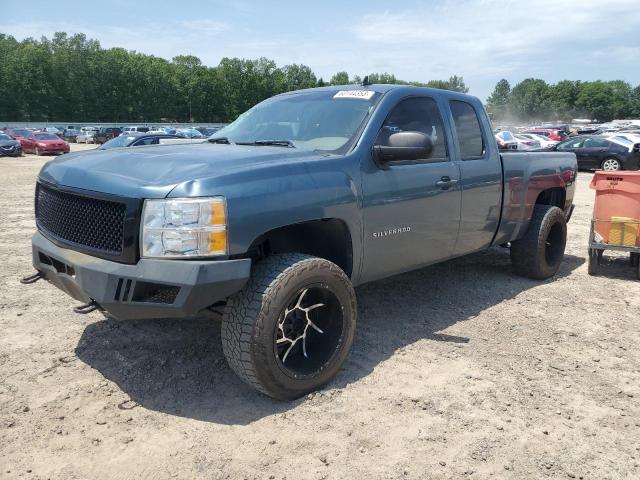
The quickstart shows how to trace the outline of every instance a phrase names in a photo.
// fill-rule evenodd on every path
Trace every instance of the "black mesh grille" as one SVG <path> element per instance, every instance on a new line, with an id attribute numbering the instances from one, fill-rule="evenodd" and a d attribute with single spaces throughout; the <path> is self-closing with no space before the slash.
<path id="1" fill-rule="evenodd" d="M 56 190 L 38 183 L 36 190 L 36 200 L 35 205 L 37 225 L 39 229 L 64 241 L 79 246 L 101 251 L 111 255 L 118 255 L 122 253 L 124 238 L 124 224 L 126 213 L 126 204 L 118 202 L 86 197 Z"/>

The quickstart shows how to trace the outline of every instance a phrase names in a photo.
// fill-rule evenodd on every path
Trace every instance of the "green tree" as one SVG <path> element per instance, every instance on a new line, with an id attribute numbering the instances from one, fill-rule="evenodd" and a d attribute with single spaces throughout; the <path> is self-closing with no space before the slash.
<path id="1" fill-rule="evenodd" d="M 330 85 L 345 85 L 349 84 L 349 77 L 347 72 L 341 71 L 332 76 L 331 80 L 330 81 Z"/>
<path id="2" fill-rule="evenodd" d="M 640 84 L 633 89 L 631 93 L 631 116 L 637 119 L 640 119 Z"/>
<path id="3" fill-rule="evenodd" d="M 284 85 L 286 90 L 289 91 L 316 87 L 317 80 L 316 76 L 308 66 L 295 64 L 283 66 L 282 70 L 284 75 Z"/>
<path id="4" fill-rule="evenodd" d="M 492 93 L 487 100 L 487 110 L 492 113 L 495 119 L 503 118 L 507 115 L 509 107 L 511 91 L 511 87 L 508 81 L 503 78 L 496 85 Z"/>
<path id="5" fill-rule="evenodd" d="M 518 117 L 524 120 L 542 120 L 546 118 L 551 111 L 548 98 L 550 90 L 549 86 L 544 80 L 529 78 L 519 83 L 512 89 L 510 97 L 510 111 Z"/>
<path id="6" fill-rule="evenodd" d="M 611 120 L 615 118 L 623 118 L 632 112 L 630 108 L 632 98 L 630 85 L 625 82 L 617 81 L 612 82 L 596 81 L 583 83 L 576 101 L 576 108 L 584 115 L 602 122 Z"/>

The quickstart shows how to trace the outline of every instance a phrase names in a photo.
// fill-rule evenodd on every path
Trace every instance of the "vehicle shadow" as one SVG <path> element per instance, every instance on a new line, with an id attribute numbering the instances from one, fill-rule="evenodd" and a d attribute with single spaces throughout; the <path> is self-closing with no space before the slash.
<path id="1" fill-rule="evenodd" d="M 302 401 L 276 402 L 256 392 L 238 379 L 225 362 L 220 341 L 220 322 L 207 318 L 189 320 L 163 320 L 119 321 L 107 319 L 87 325 L 76 348 L 76 356 L 114 382 L 138 404 L 149 409 L 199 420 L 224 424 L 247 424 L 264 417 L 294 408 Z M 338 376 L 327 388 L 340 388 L 369 375 L 378 364 L 393 355 L 396 350 L 422 339 L 466 344 L 470 339 L 438 333 L 452 325 L 478 315 L 481 311 L 541 283 L 515 276 L 512 271 L 507 250 L 497 248 L 487 252 L 476 254 L 362 286 L 357 289 L 359 312 L 357 332 L 352 352 Z M 586 260 L 567 255 L 558 276 L 567 276 Z"/>

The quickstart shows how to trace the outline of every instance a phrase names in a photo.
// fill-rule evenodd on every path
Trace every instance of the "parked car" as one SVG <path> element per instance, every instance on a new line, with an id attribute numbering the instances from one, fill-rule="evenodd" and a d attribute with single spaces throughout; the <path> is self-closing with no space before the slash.
<path id="1" fill-rule="evenodd" d="M 0 133 L 0 156 L 8 156 L 17 157 L 22 155 L 22 147 L 20 142 L 12 138 L 8 134 Z"/>
<path id="2" fill-rule="evenodd" d="M 509 131 L 504 130 L 496 133 L 495 137 L 499 150 L 518 150 L 518 143 L 513 134 Z"/>
<path id="3" fill-rule="evenodd" d="M 32 134 L 31 130 L 24 128 L 10 128 L 5 130 L 5 134 L 9 135 L 12 139 L 17 140 L 21 143 L 24 151 L 24 145 L 23 141 Z"/>
<path id="4" fill-rule="evenodd" d="M 593 136 L 578 136 L 560 143 L 553 149 L 560 152 L 572 152 L 576 154 L 579 168 L 592 170 L 599 169 L 607 171 L 628 170 L 638 170 L 640 167 L 640 143 L 635 144 L 631 141 L 621 136 L 622 140 L 615 137 Z"/>
<path id="5" fill-rule="evenodd" d="M 86 131 L 81 131 L 76 137 L 76 141 L 78 144 L 82 143 L 87 144 L 91 143 L 91 144 L 95 143 L 95 136 L 97 132 L 98 131 L 92 130 L 84 130 Z"/>
<path id="6" fill-rule="evenodd" d="M 513 134 L 514 137 L 517 143 L 517 150 L 537 150 L 541 148 L 541 144 L 540 141 L 533 139 L 521 134 Z"/>
<path id="7" fill-rule="evenodd" d="M 115 318 L 187 318 L 214 306 L 223 306 L 221 342 L 230 367 L 248 384 L 277 399 L 295 399 L 331 381 L 344 363 L 355 335 L 357 308 L 354 286 L 508 243 L 515 272 L 537 280 L 554 276 L 562 263 L 576 185 L 576 155 L 551 153 L 499 153 L 481 100 L 457 92 L 397 85 L 352 85 L 288 92 L 260 103 L 202 144 L 76 153 L 66 160 L 46 164 L 40 172 L 36 188 L 36 232 L 32 238 L 32 262 L 39 275 L 82 303 L 81 312 L 103 309 Z"/>
<path id="8" fill-rule="evenodd" d="M 59 136 L 62 134 L 62 130 L 61 130 L 54 126 L 47 126 L 43 128 L 39 131 L 51 133 Z"/>
<path id="9" fill-rule="evenodd" d="M 59 154 L 68 153 L 70 150 L 69 144 L 56 135 L 48 132 L 42 132 L 36 131 L 28 136 L 22 143 L 24 153 L 34 153 L 39 156 L 46 154 Z"/>
<path id="10" fill-rule="evenodd" d="M 123 131 L 118 127 L 101 127 L 94 136 L 94 143 L 103 144 L 109 140 L 119 136 Z"/>
<path id="11" fill-rule="evenodd" d="M 77 141 L 77 136 L 81 134 L 82 133 L 78 130 L 72 129 L 65 129 L 61 137 L 64 140 L 71 143 L 76 143 Z"/>
<path id="12" fill-rule="evenodd" d="M 122 133 L 122 134 L 141 133 L 146 133 L 150 131 L 150 128 L 146 126 L 130 126 L 123 128 Z"/>
<path id="13" fill-rule="evenodd" d="M 179 129 L 176 134 L 176 135 L 180 136 L 184 138 L 195 139 L 203 139 L 207 137 L 201 133 L 201 132 L 194 128 L 186 128 L 184 129 Z"/>
<path id="14" fill-rule="evenodd" d="M 531 133 L 539 135 L 544 136 L 552 140 L 560 142 L 565 140 L 569 137 L 566 132 L 562 130 L 552 129 L 528 129 L 520 132 L 526 134 Z"/>
<path id="15" fill-rule="evenodd" d="M 171 143 L 170 140 L 182 140 L 182 143 L 191 143 L 189 142 L 184 142 L 184 137 L 180 137 L 176 135 L 160 134 L 144 134 L 132 135 L 123 133 L 123 134 L 110 140 L 98 147 L 101 150 L 106 150 L 114 148 L 143 146 L 148 145 L 156 145 L 164 143 Z"/>
<path id="16" fill-rule="evenodd" d="M 523 137 L 536 141 L 540 143 L 540 148 L 545 149 L 551 149 L 560 142 L 552 140 L 547 137 L 535 134 L 517 134 Z"/>
<path id="17" fill-rule="evenodd" d="M 203 136 L 208 137 L 220 130 L 220 127 L 196 127 L 196 131 L 197 129 Z"/>

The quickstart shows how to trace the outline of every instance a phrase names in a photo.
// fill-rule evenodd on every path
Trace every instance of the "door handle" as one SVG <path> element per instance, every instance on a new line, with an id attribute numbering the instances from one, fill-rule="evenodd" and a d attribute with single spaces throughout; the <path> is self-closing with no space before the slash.
<path id="1" fill-rule="evenodd" d="M 436 181 L 436 186 L 446 190 L 447 189 L 448 189 L 459 182 L 455 179 L 451 179 L 451 178 L 447 176 L 443 176 L 437 183 Z"/>

